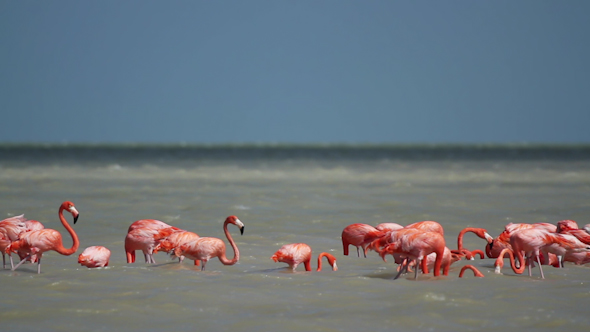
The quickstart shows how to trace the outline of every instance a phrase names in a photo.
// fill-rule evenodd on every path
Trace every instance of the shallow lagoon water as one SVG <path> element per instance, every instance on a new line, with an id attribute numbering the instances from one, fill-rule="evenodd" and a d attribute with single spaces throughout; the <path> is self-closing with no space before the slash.
<path id="1" fill-rule="evenodd" d="M 166 330 L 189 331 L 323 331 L 390 330 L 478 331 L 520 328 L 533 328 L 544 330 L 586 328 L 590 322 L 586 309 L 590 301 L 590 267 L 567 264 L 565 269 L 545 268 L 545 281 L 535 269 L 532 276 L 515 274 L 505 267 L 503 275 L 493 274 L 493 260 L 458 261 L 446 277 L 408 276 L 393 281 L 395 266 L 372 253 L 366 258 L 342 255 L 340 233 L 347 224 L 361 222 L 375 225 L 384 221 L 407 224 L 423 220 L 436 220 L 444 226 L 447 245 L 455 249 L 457 233 L 466 226 L 483 227 L 496 237 L 508 222 L 555 222 L 570 218 L 582 225 L 590 222 L 590 159 L 576 151 L 576 159 L 547 154 L 542 158 L 514 158 L 512 152 L 485 158 L 465 158 L 460 152 L 427 159 L 428 151 L 421 151 L 418 158 L 395 158 L 370 152 L 339 158 L 327 147 L 324 155 L 271 150 L 251 158 L 237 147 L 238 157 L 231 151 L 216 151 L 204 156 L 143 152 L 138 156 L 124 152 L 125 158 L 91 147 L 83 152 L 51 148 L 37 161 L 38 152 L 5 149 L 0 157 L 0 218 L 23 214 L 63 233 L 65 247 L 72 243 L 56 216 L 60 202 L 71 199 L 81 213 L 75 228 L 82 244 L 76 254 L 66 257 L 53 252 L 45 253 L 40 276 L 32 264 L 23 265 L 16 271 L 0 270 L 3 291 L 0 303 L 0 322 L 4 329 L 18 331 L 58 330 L 63 331 L 151 331 Z M 236 215 L 246 224 L 243 237 L 236 227 L 229 227 L 242 256 L 237 265 L 225 266 L 213 259 L 202 272 L 189 261 L 179 264 L 162 253 L 155 255 L 157 265 L 146 265 L 138 252 L 138 263 L 126 264 L 123 242 L 128 226 L 137 219 L 154 218 L 202 235 L 223 238 L 222 223 L 227 215 Z M 338 260 L 339 271 L 304 272 L 301 266 L 295 274 L 269 258 L 282 244 L 304 242 L 311 246 L 315 256 L 322 251 L 332 252 Z M 90 245 L 104 245 L 112 251 L 110 266 L 102 269 L 88 269 L 77 264 L 77 255 Z M 457 277 L 461 266 L 473 263 L 486 277 Z M 468 249 L 484 249 L 485 242 L 471 234 L 464 239 Z"/>

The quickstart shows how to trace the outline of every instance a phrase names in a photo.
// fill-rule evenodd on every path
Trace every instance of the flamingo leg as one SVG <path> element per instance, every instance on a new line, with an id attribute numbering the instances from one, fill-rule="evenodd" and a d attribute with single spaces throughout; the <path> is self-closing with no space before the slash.
<path id="1" fill-rule="evenodd" d="M 406 259 L 405 259 L 402 264 L 402 265 L 399 270 L 397 275 L 394 278 L 394 280 L 398 279 L 402 273 L 407 272 L 408 267 L 409 263 L 410 262 Z"/>
<path id="2" fill-rule="evenodd" d="M 19 266 L 23 264 L 27 259 L 28 258 L 32 255 L 30 254 L 28 255 L 20 261 L 17 265 L 12 268 L 12 271 L 16 270 Z"/>
<path id="3" fill-rule="evenodd" d="M 11 255 L 9 255 L 10 262 L 11 264 L 11 268 L 15 267 L 14 266 L 14 264 L 13 259 Z"/>
<path id="4" fill-rule="evenodd" d="M 40 274 L 41 270 L 41 257 L 39 257 L 37 261 L 38 265 L 37 264 L 37 269 L 38 269 L 37 273 Z"/>
<path id="5" fill-rule="evenodd" d="M 357 248 L 357 256 L 360 257 L 360 253 L 358 245 L 356 248 Z"/>
<path id="6" fill-rule="evenodd" d="M 3 252 L 2 256 L 3 260 L 3 268 L 6 269 L 5 255 Z"/>
<path id="7" fill-rule="evenodd" d="M 414 280 L 417 280 L 417 276 L 419 268 L 417 267 L 419 267 L 422 260 L 416 259 L 415 274 Z"/>
<path id="8" fill-rule="evenodd" d="M 204 271 L 205 270 L 205 266 L 207 262 L 207 260 L 202 260 L 202 264 L 201 271 Z"/>
<path id="9" fill-rule="evenodd" d="M 544 279 L 544 275 L 543 272 L 542 267 L 539 256 L 537 254 L 537 261 L 539 265 L 540 270 L 542 279 Z"/>

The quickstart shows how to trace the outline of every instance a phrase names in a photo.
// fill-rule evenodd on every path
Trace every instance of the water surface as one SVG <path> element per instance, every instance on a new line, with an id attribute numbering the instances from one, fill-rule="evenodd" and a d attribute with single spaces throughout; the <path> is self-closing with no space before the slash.
<path id="1" fill-rule="evenodd" d="M 214 331 L 388 331 L 395 330 L 478 331 L 535 327 L 542 330 L 586 328 L 590 322 L 585 308 L 590 304 L 590 267 L 567 264 L 565 269 L 545 268 L 546 280 L 541 280 L 537 269 L 530 278 L 505 269 L 503 275 L 494 275 L 492 259 L 456 262 L 446 277 L 420 276 L 416 282 L 410 276 L 393 281 L 395 266 L 372 253 L 369 257 L 343 256 L 340 234 L 345 225 L 358 222 L 375 225 L 384 221 L 407 224 L 423 220 L 436 220 L 444 226 L 447 245 L 455 249 L 457 233 L 466 226 L 483 227 L 496 237 L 508 222 L 552 222 L 570 218 L 582 225 L 590 222 L 590 149 L 585 146 L 289 146 L 61 146 L 0 146 L 0 218 L 23 214 L 63 233 L 66 247 L 72 242 L 57 218 L 57 209 L 63 200 L 73 200 L 81 214 L 75 228 L 82 244 L 76 255 L 63 256 L 53 252 L 45 254 L 40 276 L 33 265 L 23 265 L 16 271 L 0 270 L 3 292 L 0 304 L 0 323 L 4 329 L 18 331 L 128 331 L 191 330 Z M 236 215 L 247 225 L 242 237 L 236 227 L 229 227 L 242 256 L 235 266 L 224 266 L 217 260 L 210 261 L 205 272 L 187 262 L 181 265 L 161 253 L 156 255 L 157 265 L 146 265 L 138 252 L 138 263 L 127 264 L 122 244 L 128 227 L 135 219 L 154 218 L 202 235 L 223 238 L 222 223 L 227 215 Z M 339 272 L 292 272 L 269 258 L 283 243 L 305 242 L 311 246 L 315 256 L 322 251 L 332 252 L 338 259 Z M 109 268 L 89 269 L 77 265 L 77 255 L 90 245 L 103 245 L 113 251 Z M 457 278 L 460 267 L 471 262 L 484 273 L 485 278 Z M 471 234 L 464 239 L 467 249 L 484 248 L 485 242 Z"/>

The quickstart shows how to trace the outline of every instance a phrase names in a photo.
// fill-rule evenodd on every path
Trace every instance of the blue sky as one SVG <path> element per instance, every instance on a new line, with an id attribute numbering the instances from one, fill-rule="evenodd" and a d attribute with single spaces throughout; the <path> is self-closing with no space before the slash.
<path id="1" fill-rule="evenodd" d="M 0 1 L 0 109 L 3 117 L 0 142 L 26 142 L 267 143 L 496 143 L 509 142 L 590 143 L 590 1 L 180 1 Z"/>

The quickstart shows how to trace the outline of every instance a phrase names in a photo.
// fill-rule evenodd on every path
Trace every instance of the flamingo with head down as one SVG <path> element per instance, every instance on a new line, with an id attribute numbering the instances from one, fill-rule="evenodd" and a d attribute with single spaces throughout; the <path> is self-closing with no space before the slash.
<path id="1" fill-rule="evenodd" d="M 134 263 L 136 258 L 135 253 L 136 250 L 141 250 L 144 254 L 146 264 L 147 263 L 156 263 L 153 255 L 154 248 L 158 245 L 160 241 L 174 233 L 182 231 L 181 229 L 169 225 L 161 221 L 152 219 L 142 219 L 131 224 L 126 235 L 124 245 L 128 263 Z"/>
<path id="2" fill-rule="evenodd" d="M 458 249 L 452 252 L 460 254 L 464 254 L 468 257 L 466 258 L 471 260 L 475 254 L 480 254 L 480 258 L 484 259 L 483 258 L 483 251 L 479 250 L 470 251 L 464 248 L 463 243 L 463 237 L 467 232 L 471 232 L 475 234 L 479 237 L 486 240 L 488 244 L 493 242 L 493 238 L 485 229 L 481 228 L 467 227 L 460 231 L 457 242 L 458 244 Z"/>
<path id="3" fill-rule="evenodd" d="M 6 268 L 5 254 L 9 255 L 10 262 L 11 264 L 11 268 L 14 268 L 14 265 L 12 257 L 9 252 L 5 252 L 6 248 L 14 241 L 15 241 L 19 238 L 20 234 L 26 231 L 26 227 L 24 215 L 21 215 L 9 218 L 0 221 L 0 249 L 2 253 L 3 263 L 3 268 Z"/>
<path id="4" fill-rule="evenodd" d="M 280 262 L 287 263 L 293 272 L 303 262 L 306 271 L 312 271 L 311 266 L 312 251 L 310 246 L 304 243 L 285 244 L 270 257 L 275 262 Z M 322 267 L 322 258 L 326 257 L 333 271 L 337 271 L 336 257 L 326 252 L 323 252 L 318 255 L 318 264 L 317 271 L 321 271 Z"/>
<path id="5" fill-rule="evenodd" d="M 78 257 L 78 263 L 89 268 L 105 267 L 108 266 L 111 253 L 110 250 L 103 246 L 92 246 L 86 248 Z"/>
<path id="6" fill-rule="evenodd" d="M 357 248 L 357 256 L 360 257 L 359 247 L 363 249 L 364 257 L 366 257 L 366 248 L 368 244 L 382 236 L 387 232 L 378 230 L 374 227 L 370 225 L 366 224 L 359 223 L 355 223 L 347 226 L 343 230 L 341 236 L 343 247 L 343 254 L 348 256 L 349 252 L 349 246 L 352 245 Z"/>

